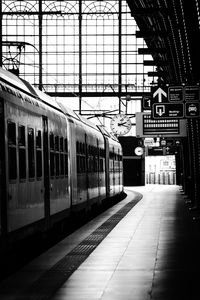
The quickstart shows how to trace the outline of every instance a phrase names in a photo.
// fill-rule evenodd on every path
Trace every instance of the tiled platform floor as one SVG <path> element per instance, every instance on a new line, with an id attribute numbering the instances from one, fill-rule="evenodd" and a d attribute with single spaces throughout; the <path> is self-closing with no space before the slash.
<path id="1" fill-rule="evenodd" d="M 195 300 L 200 299 L 200 221 L 192 221 L 192 213 L 190 213 L 178 186 L 148 185 L 147 186 L 127 188 L 128 197 L 113 208 L 106 212 L 60 243 L 24 268 L 19 272 L 0 284 L 0 299 L 4 300 L 19 299 L 17 300 L 34 299 L 31 295 L 23 294 L 23 289 L 40 277 L 43 272 L 52 266 L 86 237 L 111 215 L 131 199 L 135 197 L 134 191 L 144 194 L 143 198 L 118 224 L 101 243 L 59 289 L 53 296 L 47 299 L 56 300 L 143 300 L 149 299 L 158 300 Z M 37 299 L 42 299 L 39 294 Z"/>

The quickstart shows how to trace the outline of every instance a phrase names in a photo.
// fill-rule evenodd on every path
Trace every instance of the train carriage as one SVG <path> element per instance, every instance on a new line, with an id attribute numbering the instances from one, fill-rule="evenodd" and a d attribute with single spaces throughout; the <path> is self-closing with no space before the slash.
<path id="1" fill-rule="evenodd" d="M 49 230 L 55 223 L 65 220 L 73 211 L 84 212 L 99 204 L 108 197 L 118 195 L 123 191 L 122 178 L 122 155 L 120 143 L 102 128 L 98 127 L 32 86 L 27 82 L 0 68 L 0 237 L 4 245 L 9 241 L 19 240 L 36 232 Z"/>
<path id="2" fill-rule="evenodd" d="M 111 197 L 119 193 L 123 190 L 123 176 L 122 155 L 122 149 L 116 137 L 107 132 L 107 131 L 104 127 L 100 126 L 99 127 L 99 128 L 103 135 L 104 136 L 105 150 L 106 155 L 105 156 L 106 181 L 106 195 L 107 197 Z"/>
<path id="3" fill-rule="evenodd" d="M 73 182 L 73 197 L 72 204 L 74 210 L 81 209 L 81 207 L 85 207 L 89 209 L 95 203 L 100 203 L 102 199 L 106 198 L 105 175 L 105 150 L 104 139 L 102 134 L 94 124 L 90 122 L 86 119 L 73 113 L 67 108 L 62 105 L 60 105 L 68 118 L 70 114 L 70 124 L 71 148 L 74 154 L 74 162 L 71 167 L 72 169 L 71 174 Z"/>

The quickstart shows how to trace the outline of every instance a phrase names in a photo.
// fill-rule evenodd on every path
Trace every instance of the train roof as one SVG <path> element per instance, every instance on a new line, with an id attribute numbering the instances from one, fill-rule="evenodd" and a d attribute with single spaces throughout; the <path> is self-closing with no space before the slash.
<path id="1" fill-rule="evenodd" d="M 65 115 L 70 116 L 74 118 L 79 120 L 80 119 L 78 115 L 71 109 L 68 107 L 62 102 L 62 103 L 59 101 L 57 101 L 57 103 Z"/>
<path id="2" fill-rule="evenodd" d="M 6 70 L 0 67 L 0 78 L 7 83 L 12 85 L 13 87 L 18 88 L 22 91 L 23 91 L 34 96 L 35 97 L 40 101 L 58 110 L 68 116 L 81 121 L 83 123 L 97 130 L 99 128 L 102 134 L 107 136 L 117 141 L 116 137 L 112 135 L 108 132 L 104 126 L 97 126 L 93 123 L 84 117 L 78 114 L 74 111 L 67 107 L 65 104 L 58 101 L 38 89 L 35 88 L 35 87 L 25 80 Z"/>
<path id="3" fill-rule="evenodd" d="M 0 67 L 0 77 L 2 80 L 16 88 L 17 88 L 26 93 L 30 94 L 35 97 L 39 100 L 48 105 L 62 112 L 69 117 L 71 117 L 77 119 L 90 126 L 96 128 L 96 125 L 95 125 L 86 119 L 79 115 L 62 103 L 56 100 L 48 95 L 44 92 L 36 88 L 28 82 L 25 80 L 17 76 L 11 72 L 4 69 Z"/>
<path id="4" fill-rule="evenodd" d="M 78 114 L 77 113 L 66 106 L 65 103 L 62 102 L 62 103 L 58 101 L 58 103 L 60 106 L 62 110 L 66 115 L 71 116 L 76 119 L 80 120 L 83 123 L 93 128 L 97 129 L 97 126 L 93 123 L 84 117 Z"/>
<path id="5" fill-rule="evenodd" d="M 56 101 L 56 100 L 45 93 L 36 88 L 27 81 L 17 76 L 11 72 L 7 71 L 0 67 L 0 78 L 5 82 L 16 88 L 17 88 L 26 93 L 30 94 L 46 104 L 61 111 L 62 110 L 60 106 Z"/>
<path id="6" fill-rule="evenodd" d="M 0 78 L 4 81 L 5 81 L 13 86 L 20 88 L 20 89 L 26 91 L 24 92 L 30 93 L 30 90 L 29 89 L 23 81 L 18 77 L 11 72 L 7 71 L 0 67 Z"/>

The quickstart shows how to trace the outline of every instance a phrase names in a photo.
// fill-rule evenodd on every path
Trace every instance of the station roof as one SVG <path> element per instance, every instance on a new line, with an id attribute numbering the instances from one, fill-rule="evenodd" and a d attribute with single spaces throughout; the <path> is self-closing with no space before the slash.
<path id="1" fill-rule="evenodd" d="M 146 51 L 147 54 L 152 54 L 157 71 L 161 82 L 176 84 L 184 83 L 195 84 L 200 82 L 200 4 L 200 0 L 127 0 L 132 15 L 135 19 L 140 30 L 136 33 L 138 37 L 143 37 L 147 45 L 148 49 L 138 52 Z"/>

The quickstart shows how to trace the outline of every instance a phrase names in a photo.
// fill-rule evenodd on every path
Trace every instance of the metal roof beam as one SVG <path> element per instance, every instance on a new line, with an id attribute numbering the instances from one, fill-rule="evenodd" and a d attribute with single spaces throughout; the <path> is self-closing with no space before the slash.
<path id="1" fill-rule="evenodd" d="M 143 39 L 158 37 L 165 37 L 169 34 L 165 31 L 149 31 L 145 30 L 147 31 L 136 31 L 136 38 L 145 38 Z"/>
<path id="2" fill-rule="evenodd" d="M 150 54 L 153 55 L 151 54 L 156 54 L 160 53 L 161 54 L 165 54 L 166 52 L 166 48 L 138 48 L 138 54 L 142 54 L 143 55 L 148 54 L 146 55 Z"/>
<path id="3" fill-rule="evenodd" d="M 169 63 L 166 61 L 157 61 L 157 62 L 153 60 L 144 60 L 143 63 L 144 66 L 168 66 Z"/>

